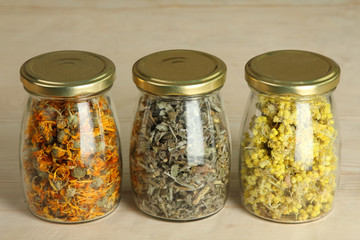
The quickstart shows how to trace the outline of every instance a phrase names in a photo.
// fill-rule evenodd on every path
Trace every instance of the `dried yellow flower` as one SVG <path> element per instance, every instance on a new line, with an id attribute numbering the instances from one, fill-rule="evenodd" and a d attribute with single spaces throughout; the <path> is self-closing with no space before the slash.
<path id="1" fill-rule="evenodd" d="M 326 96 L 320 96 L 304 99 L 298 99 L 294 97 L 259 94 L 256 106 L 257 110 L 249 121 L 248 126 L 243 135 L 241 145 L 241 181 L 243 204 L 252 213 L 264 218 L 282 222 L 299 222 L 312 220 L 320 217 L 331 211 L 336 185 L 336 176 L 338 161 L 336 149 L 337 138 L 331 106 Z"/>

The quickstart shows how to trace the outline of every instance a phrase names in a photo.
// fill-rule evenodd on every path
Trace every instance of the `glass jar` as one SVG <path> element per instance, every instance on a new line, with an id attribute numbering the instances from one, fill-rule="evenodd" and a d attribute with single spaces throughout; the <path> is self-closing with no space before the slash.
<path id="1" fill-rule="evenodd" d="M 251 89 L 251 92 L 244 120 L 241 138 L 240 155 L 241 194 L 244 207 L 250 212 L 259 217 L 278 222 L 295 223 L 311 221 L 325 216 L 333 207 L 334 197 L 338 180 L 340 143 L 332 93 L 339 81 L 340 69 L 336 63 L 327 57 L 311 52 L 292 50 L 282 50 L 262 54 L 252 59 L 246 64 L 245 71 L 246 79 Z"/>
<path id="2" fill-rule="evenodd" d="M 152 216 L 170 220 L 184 221 L 197 219 L 209 216 L 221 210 L 227 198 L 230 169 L 231 149 L 229 132 L 219 90 L 225 82 L 226 65 L 221 60 L 213 56 L 202 52 L 187 50 L 169 50 L 155 53 L 147 56 L 136 62 L 133 68 L 133 78 L 136 85 L 142 91 L 132 131 L 130 151 L 130 166 L 132 186 L 136 203 L 139 209 Z"/>
<path id="3" fill-rule="evenodd" d="M 49 221 L 67 223 L 76 223 L 94 220 L 105 216 L 113 211 L 119 203 L 122 165 L 121 160 L 120 142 L 116 118 L 111 101 L 107 92 L 114 82 L 115 66 L 109 59 L 93 53 L 78 51 L 59 51 L 44 54 L 33 58 L 24 63 L 20 70 L 21 78 L 25 88 L 29 93 L 22 124 L 20 154 L 21 174 L 25 196 L 28 208 L 34 215 Z"/>

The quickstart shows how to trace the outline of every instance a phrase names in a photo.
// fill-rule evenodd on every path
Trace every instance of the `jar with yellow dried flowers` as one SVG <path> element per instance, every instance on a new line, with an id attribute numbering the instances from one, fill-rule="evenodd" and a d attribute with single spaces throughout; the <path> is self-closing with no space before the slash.
<path id="1" fill-rule="evenodd" d="M 21 138 L 20 155 L 21 174 L 27 206 L 34 215 L 49 221 L 65 223 L 75 223 L 91 221 L 105 216 L 113 211 L 119 203 L 122 165 L 121 160 L 120 142 L 116 118 L 111 101 L 107 92 L 113 84 L 115 75 L 115 65 L 107 58 L 94 53 L 79 51 L 59 51 L 44 54 L 33 58 L 24 63 L 20 71 L 22 83 L 29 94 L 23 119 Z"/>
<path id="2" fill-rule="evenodd" d="M 244 207 L 250 212 L 260 217 L 277 222 L 297 223 L 315 220 L 324 216 L 332 210 L 338 177 L 340 143 L 332 94 L 339 82 L 340 68 L 334 61 L 322 55 L 306 51 L 290 50 L 281 50 L 262 54 L 252 59 L 246 64 L 245 71 L 246 80 L 252 91 L 249 99 L 241 137 L 240 156 L 241 193 Z"/>

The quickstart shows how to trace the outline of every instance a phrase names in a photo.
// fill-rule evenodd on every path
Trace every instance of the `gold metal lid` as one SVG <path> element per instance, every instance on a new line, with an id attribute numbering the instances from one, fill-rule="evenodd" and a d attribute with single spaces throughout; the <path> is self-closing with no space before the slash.
<path id="1" fill-rule="evenodd" d="M 266 93 L 300 95 L 304 96 L 311 95 L 321 94 L 335 89 L 339 82 L 340 74 L 340 68 L 337 63 L 325 56 L 312 52 L 296 50 L 280 50 L 278 51 L 268 52 L 255 57 L 248 61 L 245 67 L 245 76 L 246 80 L 251 87 L 261 92 Z"/>
<path id="2" fill-rule="evenodd" d="M 133 67 L 133 80 L 139 88 L 147 92 L 158 95 L 196 95 L 210 92 L 222 87 L 225 81 L 226 71 L 226 66 L 224 62 L 218 58 L 212 55 L 203 52 L 190 50 L 168 50 L 151 54 L 142 58 L 135 63 Z"/>
<path id="3" fill-rule="evenodd" d="M 32 93 L 43 96 L 66 97 L 71 97 L 83 95 L 89 95 L 97 93 L 111 87 L 115 78 L 115 67 L 112 61 L 105 57 L 91 52 L 67 50 L 68 51 L 59 51 L 46 53 L 32 58 L 23 64 L 20 70 L 21 80 L 25 89 Z"/>

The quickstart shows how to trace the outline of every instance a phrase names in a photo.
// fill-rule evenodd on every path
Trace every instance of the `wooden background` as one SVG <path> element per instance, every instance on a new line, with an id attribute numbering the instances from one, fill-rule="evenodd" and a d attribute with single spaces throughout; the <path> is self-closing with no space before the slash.
<path id="1" fill-rule="evenodd" d="M 0 239 L 77 239 L 136 239 L 140 240 L 221 239 L 360 239 L 360 44 L 360 2 L 356 0 L 311 0 L 297 1 L 276 0 L 272 1 L 260 0 L 168 0 L 117 1 L 113 0 L 67 0 L 57 1 L 41 0 L 25 1 L 0 0 Z M 342 69 L 342 78 L 335 94 L 341 128 L 342 142 L 341 180 L 338 190 L 335 209 L 327 217 L 316 222 L 296 225 L 272 223 L 255 217 L 246 212 L 240 205 L 238 175 L 238 144 L 239 128 L 249 90 L 244 80 L 244 65 L 248 59 L 261 53 L 277 49 L 300 49 L 314 51 L 328 56 L 338 62 Z M 124 166 L 122 199 L 119 208 L 106 218 L 91 223 L 66 225 L 49 223 L 32 216 L 25 207 L 19 175 L 19 139 L 20 125 L 26 94 L 19 80 L 19 68 L 23 62 L 34 56 L 45 52 L 65 49 L 76 49 L 96 52 L 112 59 L 117 67 L 117 80 L 111 92 L 120 124 Z M 223 59 L 228 64 L 228 78 L 222 92 L 231 127 L 233 148 L 231 192 L 225 208 L 219 213 L 207 219 L 186 223 L 175 223 L 158 220 L 143 214 L 135 208 L 130 191 L 128 159 L 130 128 L 139 93 L 131 79 L 131 66 L 137 59 L 152 52 L 174 48 L 195 49 L 211 53 Z"/>

